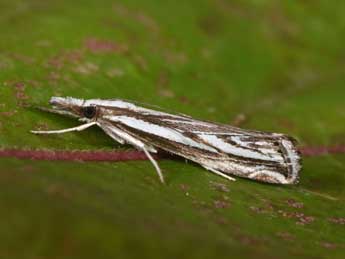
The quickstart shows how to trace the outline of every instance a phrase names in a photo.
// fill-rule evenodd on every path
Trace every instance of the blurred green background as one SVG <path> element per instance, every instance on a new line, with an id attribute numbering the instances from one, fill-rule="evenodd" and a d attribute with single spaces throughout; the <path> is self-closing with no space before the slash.
<path id="1" fill-rule="evenodd" d="M 62 150 L 124 150 L 132 147 L 118 145 L 95 127 L 83 132 L 51 136 L 36 136 L 29 133 L 30 129 L 57 129 L 75 126 L 77 122 L 70 119 L 29 109 L 27 105 L 46 104 L 51 96 L 71 96 L 83 98 L 123 98 L 156 105 L 166 109 L 191 115 L 197 118 L 225 123 L 240 123 L 240 127 L 285 133 L 295 136 L 303 146 L 322 146 L 345 145 L 345 47 L 345 1 L 319 1 L 227 0 L 156 1 L 26 0 L 1 0 L 0 5 L 0 148 Z M 345 154 L 305 158 L 300 183 L 295 186 L 272 186 L 242 179 L 230 183 L 185 160 L 159 160 L 168 184 L 162 187 L 149 161 L 138 161 L 112 163 L 32 161 L 0 158 L 0 258 L 232 258 L 345 258 Z"/>

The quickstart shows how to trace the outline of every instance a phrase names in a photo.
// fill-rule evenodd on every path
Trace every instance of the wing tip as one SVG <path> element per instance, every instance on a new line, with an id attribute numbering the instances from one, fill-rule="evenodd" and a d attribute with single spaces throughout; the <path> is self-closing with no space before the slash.
<path id="1" fill-rule="evenodd" d="M 285 184 L 297 184 L 299 181 L 299 173 L 302 167 L 302 159 L 301 154 L 297 148 L 297 140 L 289 136 L 283 139 L 282 139 L 281 143 L 284 150 L 285 158 L 286 162 L 289 166 L 289 170 L 288 175 L 286 179 L 287 183 Z"/>

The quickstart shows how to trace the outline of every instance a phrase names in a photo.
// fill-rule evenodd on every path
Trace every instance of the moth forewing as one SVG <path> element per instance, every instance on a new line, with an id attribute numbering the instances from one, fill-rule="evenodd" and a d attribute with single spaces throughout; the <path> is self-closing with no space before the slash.
<path id="1" fill-rule="evenodd" d="M 155 152 L 159 149 L 178 155 L 195 162 L 212 172 L 230 180 L 234 179 L 229 175 L 234 175 L 269 183 L 290 184 L 297 182 L 300 169 L 300 157 L 293 139 L 283 134 L 246 130 L 226 125 L 197 120 L 187 116 L 171 114 L 138 106 L 130 102 L 121 100 L 104 100 L 98 99 L 84 100 L 72 98 L 53 97 L 49 103 L 53 104 L 53 109 L 62 110 L 67 113 L 73 114 L 88 123 L 75 128 L 58 131 L 47 132 L 37 131 L 33 133 L 62 133 L 75 130 L 80 130 L 93 125 L 99 125 L 106 134 L 121 144 L 127 143 L 132 145 L 146 154 L 155 167 L 162 182 L 164 181 L 160 168 L 149 152 Z"/>
<path id="2" fill-rule="evenodd" d="M 179 122 L 177 118 L 174 118 L 174 125 L 171 124 L 171 119 L 169 119 L 169 125 L 165 125 L 165 119 L 161 117 L 157 118 L 156 116 L 148 115 L 136 117 L 134 113 L 132 116 L 106 116 L 106 118 L 118 127 L 125 131 L 130 132 L 137 138 L 152 145 L 164 150 L 184 157 L 198 163 L 207 169 L 211 169 L 228 174 L 232 174 L 257 180 L 272 183 L 290 184 L 296 182 L 299 169 L 299 156 L 290 138 L 284 135 L 272 133 L 254 132 L 238 129 L 234 131 L 232 127 L 229 127 L 228 131 L 224 131 L 224 125 L 211 124 L 207 122 L 197 121 L 189 121 L 183 116 Z M 202 131 L 199 129 L 204 127 Z"/>

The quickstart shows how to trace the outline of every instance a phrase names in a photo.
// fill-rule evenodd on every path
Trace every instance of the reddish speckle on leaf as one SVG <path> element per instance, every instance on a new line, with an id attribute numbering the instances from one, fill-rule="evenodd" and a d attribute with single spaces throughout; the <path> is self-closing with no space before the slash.
<path id="1" fill-rule="evenodd" d="M 135 18 L 149 30 L 152 32 L 157 33 L 159 32 L 159 28 L 158 24 L 153 18 L 146 14 L 142 12 L 138 12 L 140 13 L 136 14 Z"/>
<path id="2" fill-rule="evenodd" d="M 0 116 L 9 117 L 13 116 L 17 111 L 7 111 L 3 112 L 0 112 Z"/>
<path id="3" fill-rule="evenodd" d="M 216 223 L 218 223 L 220 225 L 227 225 L 229 223 L 227 218 L 223 217 L 217 217 L 216 219 Z"/>
<path id="4" fill-rule="evenodd" d="M 295 239 L 295 237 L 291 234 L 288 232 L 277 232 L 276 235 L 277 236 L 283 239 L 284 240 L 290 241 Z"/>
<path id="5" fill-rule="evenodd" d="M 51 42 L 48 40 L 38 40 L 40 41 L 35 42 L 35 46 L 40 47 L 46 47 L 44 48 L 50 47 L 52 46 L 52 42 Z"/>
<path id="6" fill-rule="evenodd" d="M 9 81 L 11 82 L 6 82 L 6 85 L 10 85 L 12 86 L 14 90 L 14 94 L 17 100 L 17 104 L 20 106 L 25 106 L 27 105 L 26 100 L 30 98 L 24 93 L 26 85 L 23 81 Z"/>
<path id="7" fill-rule="evenodd" d="M 123 53 L 128 51 L 128 46 L 127 46 L 123 44 L 116 43 L 112 41 L 95 38 L 89 38 L 85 40 L 84 45 L 86 49 L 95 54 L 110 53 Z"/>
<path id="8" fill-rule="evenodd" d="M 187 185 L 185 184 L 180 184 L 180 188 L 181 190 L 186 192 L 187 191 L 191 188 Z"/>
<path id="9" fill-rule="evenodd" d="M 111 68 L 113 69 L 109 69 L 106 73 L 107 76 L 111 78 L 118 77 L 122 77 L 124 75 L 124 71 L 122 69 L 118 68 Z"/>
<path id="10" fill-rule="evenodd" d="M 83 60 L 84 56 L 84 52 L 81 50 L 70 50 L 66 51 L 66 50 L 50 58 L 47 63 L 48 67 L 51 67 L 58 70 L 62 69 L 65 65 L 70 64 L 75 64 Z"/>
<path id="11" fill-rule="evenodd" d="M 25 89 L 25 85 L 24 82 L 16 82 L 12 85 L 18 90 L 24 90 Z"/>
<path id="12" fill-rule="evenodd" d="M 71 198 L 71 195 L 64 187 L 57 184 L 51 184 L 46 188 L 46 192 L 51 195 L 56 196 L 62 197 L 62 198 L 66 199 Z"/>
<path id="13" fill-rule="evenodd" d="M 26 80 L 27 84 L 33 87 L 39 87 L 43 84 L 40 82 L 35 80 L 29 79 L 30 80 Z"/>
<path id="14" fill-rule="evenodd" d="M 252 237 L 251 236 L 240 233 L 241 234 L 236 234 L 235 238 L 240 241 L 243 245 L 252 246 L 256 246 L 261 243 L 262 243 L 263 240 L 261 239 L 259 239 Z"/>
<path id="15" fill-rule="evenodd" d="M 186 104 L 191 104 L 191 100 L 186 96 L 180 96 L 178 99 L 181 103 Z"/>
<path id="16" fill-rule="evenodd" d="M 258 214 L 267 213 L 267 211 L 263 208 L 262 207 L 250 206 L 249 209 Z"/>
<path id="17" fill-rule="evenodd" d="M 289 199 L 285 202 L 291 207 L 296 208 L 303 208 L 304 206 L 305 205 L 301 202 L 298 202 L 293 199 Z"/>
<path id="18" fill-rule="evenodd" d="M 311 223 L 315 221 L 315 217 L 311 216 L 308 216 L 303 213 L 299 212 L 288 212 L 280 210 L 278 210 L 278 213 L 284 217 L 288 218 L 292 218 L 297 220 L 296 223 L 298 225 L 306 225 Z"/>
<path id="19" fill-rule="evenodd" d="M 221 183 L 214 182 L 210 182 L 211 185 L 214 190 L 221 192 L 228 193 L 229 191 L 228 187 L 225 184 Z"/>
<path id="20" fill-rule="evenodd" d="M 215 200 L 213 203 L 214 207 L 217 209 L 222 209 L 227 208 L 229 207 L 229 203 L 225 201 L 221 200 Z"/>
<path id="21" fill-rule="evenodd" d="M 329 154 L 336 154 L 345 153 L 345 145 L 337 145 L 333 146 L 321 146 L 317 147 L 307 146 L 299 148 L 299 150 L 303 156 L 317 156 Z"/>
<path id="22" fill-rule="evenodd" d="M 154 34 L 158 34 L 159 33 L 159 29 L 158 22 L 153 19 L 152 17 L 145 13 L 141 11 L 138 11 L 138 9 L 130 9 L 126 6 L 123 5 L 119 3 L 117 3 L 113 5 L 113 9 L 117 16 L 119 16 L 126 20 L 131 19 L 135 21 L 137 23 L 143 25 L 144 28 L 149 32 Z"/>
<path id="23" fill-rule="evenodd" d="M 280 119 L 278 122 L 278 124 L 285 128 L 289 130 L 294 130 L 296 128 L 293 122 L 285 118 L 284 119 Z"/>
<path id="24" fill-rule="evenodd" d="M 186 54 L 182 52 L 180 52 L 169 50 L 171 51 L 165 51 L 163 54 L 163 56 L 166 62 L 173 65 L 180 64 L 186 64 L 188 60 L 188 58 Z"/>
<path id="25" fill-rule="evenodd" d="M 189 196 L 190 195 L 188 191 L 190 188 L 188 185 L 184 184 L 180 184 L 180 186 L 179 186 L 181 190 L 185 193 L 186 196 Z"/>
<path id="26" fill-rule="evenodd" d="M 325 248 L 330 249 L 334 249 L 338 247 L 338 245 L 333 243 L 327 242 L 321 242 L 320 245 Z"/>
<path id="27" fill-rule="evenodd" d="M 12 57 L 14 59 L 24 63 L 28 65 L 31 65 L 35 63 L 35 59 L 31 57 L 21 54 L 17 53 L 13 53 L 9 55 L 11 56 L 9 57 Z"/>
<path id="28" fill-rule="evenodd" d="M 52 83 L 56 83 L 57 81 L 61 79 L 61 74 L 60 74 L 55 71 L 50 71 L 52 72 L 49 72 L 48 76 L 48 80 L 52 82 Z"/>
<path id="29" fill-rule="evenodd" d="M 143 56 L 138 55 L 134 55 L 133 57 L 133 61 L 136 66 L 141 70 L 143 71 L 147 71 L 148 69 L 148 64 L 146 60 Z"/>
<path id="30" fill-rule="evenodd" d="M 235 117 L 230 124 L 234 126 L 240 126 L 245 122 L 246 122 L 248 118 L 247 117 L 245 114 L 241 113 L 235 116 Z"/>
<path id="31" fill-rule="evenodd" d="M 164 89 L 162 88 L 158 90 L 158 95 L 164 97 L 168 98 L 172 98 L 175 97 L 175 93 L 173 91 L 169 89 Z"/>
<path id="32" fill-rule="evenodd" d="M 332 218 L 328 218 L 328 221 L 332 222 L 332 223 L 341 225 L 345 225 L 345 218 L 343 217 L 330 217 Z"/>
<path id="33" fill-rule="evenodd" d="M 99 70 L 99 66 L 95 64 L 90 62 L 87 62 L 83 64 L 80 64 L 74 68 L 74 71 L 77 73 L 85 75 L 89 75 L 94 73 L 98 71 Z"/>
<path id="34" fill-rule="evenodd" d="M 175 94 L 169 87 L 170 80 L 169 75 L 166 71 L 161 71 L 159 74 L 156 85 L 157 85 L 158 93 L 159 95 L 164 97 L 171 98 L 175 97 Z"/>

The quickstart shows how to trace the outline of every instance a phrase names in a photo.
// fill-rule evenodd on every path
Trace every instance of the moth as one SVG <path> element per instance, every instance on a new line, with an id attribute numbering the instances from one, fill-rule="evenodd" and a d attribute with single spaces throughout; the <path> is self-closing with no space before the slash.
<path id="1" fill-rule="evenodd" d="M 151 154 L 161 150 L 169 152 L 195 162 L 211 172 L 230 180 L 236 180 L 231 176 L 237 176 L 274 184 L 292 184 L 297 183 L 301 166 L 301 158 L 296 146 L 296 142 L 293 138 L 283 134 L 241 129 L 233 126 L 194 119 L 186 115 L 172 114 L 139 106 L 133 102 L 117 99 L 92 99 L 86 100 L 69 97 L 53 97 L 49 100 L 52 107 L 43 110 L 77 118 L 85 124 L 72 128 L 48 131 L 30 131 L 35 134 L 57 134 L 75 131 L 81 131 L 95 125 L 100 127 L 104 132 L 114 140 L 122 144 L 129 144 L 144 152 L 155 168 L 160 179 L 164 184 L 164 177 L 158 164 Z"/>

